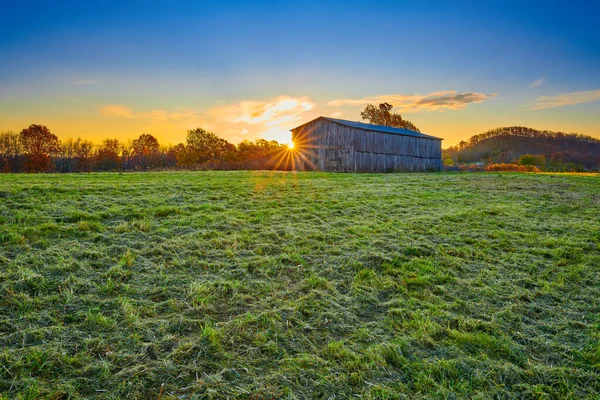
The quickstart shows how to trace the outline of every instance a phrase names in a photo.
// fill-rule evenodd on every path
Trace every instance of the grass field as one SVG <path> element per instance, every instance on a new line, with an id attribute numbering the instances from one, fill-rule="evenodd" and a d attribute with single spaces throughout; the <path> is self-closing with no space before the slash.
<path id="1" fill-rule="evenodd" d="M 66 175 L 0 175 L 0 392 L 6 398 L 132 398 L 163 399 L 228 398 L 266 399 L 277 398 L 371 399 L 420 398 L 598 398 L 600 394 L 600 176 L 534 174 L 400 174 L 374 175 L 250 172 L 205 172 Z"/>

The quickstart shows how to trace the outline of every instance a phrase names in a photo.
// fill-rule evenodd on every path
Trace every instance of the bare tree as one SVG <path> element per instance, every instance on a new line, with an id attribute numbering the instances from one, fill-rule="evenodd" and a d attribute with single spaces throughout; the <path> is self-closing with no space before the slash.
<path id="1" fill-rule="evenodd" d="M 20 135 L 12 131 L 6 131 L 4 132 L 0 132 L 0 172 L 18 172 L 22 169 L 22 165 L 21 165 L 23 149 L 20 140 Z"/>
<path id="2" fill-rule="evenodd" d="M 129 140 L 120 144 L 121 158 L 122 169 L 126 171 L 132 169 L 133 151 L 133 142 Z"/>
<path id="3" fill-rule="evenodd" d="M 83 140 L 78 137 L 74 144 L 74 151 L 75 157 L 77 161 L 77 165 L 76 170 L 79 172 L 88 172 L 92 170 L 92 165 L 91 161 L 93 154 L 93 143 L 88 140 Z"/>
<path id="4" fill-rule="evenodd" d="M 57 156 L 55 160 L 55 163 L 59 172 L 73 172 L 73 163 L 75 155 L 75 139 L 69 138 L 62 141 L 61 142 L 59 147 Z"/>

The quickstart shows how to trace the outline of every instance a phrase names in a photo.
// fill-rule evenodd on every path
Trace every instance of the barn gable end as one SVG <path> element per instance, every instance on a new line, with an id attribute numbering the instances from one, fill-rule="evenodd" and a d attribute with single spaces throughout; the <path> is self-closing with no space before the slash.
<path id="1" fill-rule="evenodd" d="M 436 137 L 402 129 L 335 119 L 320 117 L 307 123 L 292 129 L 292 138 L 297 154 L 296 170 L 314 170 L 338 172 L 384 172 L 407 171 L 441 171 L 441 139 Z"/>

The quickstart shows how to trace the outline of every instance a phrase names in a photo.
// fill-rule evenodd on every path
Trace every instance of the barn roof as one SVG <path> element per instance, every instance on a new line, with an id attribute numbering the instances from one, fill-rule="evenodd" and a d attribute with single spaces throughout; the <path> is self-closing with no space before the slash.
<path id="1" fill-rule="evenodd" d="M 418 137 L 438 140 L 442 140 L 444 139 L 433 136 L 405 129 L 379 125 L 370 124 L 326 117 L 321 116 L 317 118 L 308 122 L 297 127 L 291 130 L 294 130 L 309 123 L 320 119 L 353 128 L 358 129 L 376 132 L 401 135 Z"/>

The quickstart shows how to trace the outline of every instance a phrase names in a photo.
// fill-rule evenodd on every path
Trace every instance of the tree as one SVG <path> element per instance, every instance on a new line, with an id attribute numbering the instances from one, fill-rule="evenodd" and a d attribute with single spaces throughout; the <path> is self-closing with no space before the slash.
<path id="1" fill-rule="evenodd" d="M 119 141 L 116 139 L 105 139 L 100 146 L 96 149 L 95 156 L 98 169 L 102 171 L 113 171 L 119 169 L 120 163 L 120 158 L 119 156 L 121 147 Z"/>
<path id="2" fill-rule="evenodd" d="M 159 148 L 159 144 L 157 139 L 153 136 L 149 134 L 141 134 L 138 139 L 133 140 L 132 145 L 132 156 L 149 155 L 158 152 Z"/>
<path id="3" fill-rule="evenodd" d="M 524 154 L 519 157 L 518 163 L 519 165 L 540 166 L 545 166 L 546 162 L 545 156 L 544 155 L 540 155 Z"/>
<path id="4" fill-rule="evenodd" d="M 59 172 L 73 172 L 73 162 L 75 155 L 75 140 L 71 138 L 67 138 L 61 142 L 55 159 L 55 163 Z"/>
<path id="5" fill-rule="evenodd" d="M 160 159 L 159 162 L 161 167 L 173 167 L 177 165 L 177 160 L 176 158 L 177 146 L 170 145 L 161 145 L 158 154 Z"/>
<path id="6" fill-rule="evenodd" d="M 257 139 L 253 142 L 246 140 L 243 141 L 237 145 L 237 153 L 238 167 L 246 169 L 273 169 L 283 157 L 282 152 L 287 146 L 281 144 L 273 140 L 269 141 L 264 139 Z"/>
<path id="7" fill-rule="evenodd" d="M 217 162 L 228 156 L 235 154 L 236 146 L 219 137 L 214 133 L 207 131 L 202 128 L 197 128 L 192 130 L 188 130 L 186 140 L 187 144 L 184 149 L 178 148 L 177 157 L 178 163 L 191 165 L 212 162 Z"/>
<path id="8" fill-rule="evenodd" d="M 158 152 L 160 147 L 157 139 L 153 136 L 149 134 L 141 134 L 138 139 L 133 140 L 131 147 L 131 156 L 133 157 L 136 164 L 136 168 L 146 169 L 150 167 L 157 167 L 160 163 Z"/>
<path id="9" fill-rule="evenodd" d="M 382 103 L 377 107 L 371 104 L 367 104 L 361 114 L 362 120 L 367 120 L 372 124 L 387 126 L 411 130 L 417 132 L 421 132 L 414 124 L 407 120 L 404 120 L 400 114 L 391 112 L 393 106 L 388 103 Z"/>
<path id="10" fill-rule="evenodd" d="M 277 142 L 273 140 L 269 141 L 264 139 L 257 139 L 253 142 L 246 140 L 242 141 L 237 145 L 238 157 L 239 161 L 247 161 L 258 158 L 264 157 L 275 151 L 280 150 L 283 146 Z"/>
<path id="11" fill-rule="evenodd" d="M 21 169 L 19 161 L 20 161 L 23 149 L 20 140 L 19 134 L 11 131 L 7 131 L 5 132 L 0 132 L 0 172 L 17 172 Z"/>
<path id="12" fill-rule="evenodd" d="M 20 132 L 20 140 L 27 156 L 26 166 L 28 171 L 33 172 L 44 172 L 50 170 L 51 166 L 51 161 L 50 156 L 58 152 L 60 144 L 58 137 L 50 132 L 46 126 L 33 124 Z"/>
<path id="13" fill-rule="evenodd" d="M 120 144 L 120 149 L 122 169 L 124 170 L 128 170 L 132 169 L 132 165 L 134 157 L 133 154 L 133 140 L 129 140 Z"/>
<path id="14" fill-rule="evenodd" d="M 74 144 L 74 151 L 75 157 L 77 161 L 77 165 L 76 170 L 80 172 L 87 172 L 91 171 L 92 167 L 91 161 L 93 149 L 93 143 L 88 140 L 83 140 L 78 137 Z"/>

